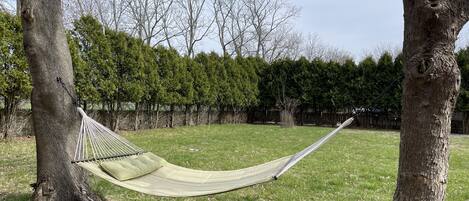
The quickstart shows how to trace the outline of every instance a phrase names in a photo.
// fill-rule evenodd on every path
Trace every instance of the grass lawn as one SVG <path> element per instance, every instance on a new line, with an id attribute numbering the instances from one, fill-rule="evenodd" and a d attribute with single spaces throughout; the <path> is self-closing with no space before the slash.
<path id="1" fill-rule="evenodd" d="M 316 152 L 306 158 L 277 181 L 223 194 L 196 198 L 180 199 L 175 200 L 337 200 L 391 200 L 396 178 L 399 136 L 397 132 L 356 130 L 347 128 Z M 297 127 L 289 129 L 282 129 L 276 126 L 260 125 L 214 125 L 210 126 L 184 127 L 173 129 L 151 130 L 125 133 L 126 137 L 136 144 L 167 159 L 171 163 L 196 169 L 213 170 L 225 170 L 243 168 L 295 153 L 313 142 L 332 129 L 315 127 Z M 35 182 L 35 144 L 33 139 L 23 138 L 0 143 L 0 200 L 28 200 L 31 193 L 30 183 Z M 448 193 L 448 200 L 469 201 L 469 136 L 452 136 Z M 110 200 L 116 201 L 139 200 L 174 200 L 169 198 L 160 198 L 133 192 L 110 184 L 103 180 L 91 177 L 90 182 L 95 190 Z"/>

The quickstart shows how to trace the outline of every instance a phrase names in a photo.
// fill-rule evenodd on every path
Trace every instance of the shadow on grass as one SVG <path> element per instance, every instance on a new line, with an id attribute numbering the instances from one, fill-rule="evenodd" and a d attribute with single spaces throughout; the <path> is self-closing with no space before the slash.
<path id="1" fill-rule="evenodd" d="M 7 193 L 0 193 L 0 200 L 5 201 L 26 201 L 30 200 L 31 196 L 31 194 L 27 193 L 11 193 L 13 194 Z"/>

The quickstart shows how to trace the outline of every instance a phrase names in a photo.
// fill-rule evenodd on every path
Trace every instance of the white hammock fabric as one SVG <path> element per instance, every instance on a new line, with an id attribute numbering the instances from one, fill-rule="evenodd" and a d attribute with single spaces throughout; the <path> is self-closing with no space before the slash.
<path id="1" fill-rule="evenodd" d="M 353 122 L 353 118 L 348 119 L 337 128 L 313 144 L 294 155 L 288 156 L 259 165 L 242 169 L 229 171 L 206 171 L 189 169 L 172 164 L 164 160 L 161 168 L 147 175 L 133 179 L 124 181 L 120 181 L 109 175 L 100 168 L 99 161 L 108 160 L 115 160 L 137 154 L 144 153 L 144 150 L 131 143 L 89 117 L 85 113 L 81 108 L 77 108 L 82 116 L 82 121 L 74 159 L 72 162 L 77 164 L 88 171 L 97 176 L 119 186 L 142 193 L 159 196 L 176 197 L 183 197 L 207 195 L 220 193 L 234 190 L 274 180 L 278 178 L 305 157 L 313 152 L 335 135 L 342 129 Z"/>

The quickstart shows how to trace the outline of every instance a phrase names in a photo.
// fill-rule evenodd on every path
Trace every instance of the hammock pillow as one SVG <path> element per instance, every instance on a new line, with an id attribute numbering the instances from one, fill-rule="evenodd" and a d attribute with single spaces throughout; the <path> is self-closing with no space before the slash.
<path id="1" fill-rule="evenodd" d="M 164 160 L 150 153 L 143 153 L 143 154 L 130 157 L 124 159 L 111 161 L 107 161 L 100 163 L 100 167 L 108 174 L 120 181 L 128 180 L 143 176 L 153 172 L 157 170 L 163 166 Z"/>

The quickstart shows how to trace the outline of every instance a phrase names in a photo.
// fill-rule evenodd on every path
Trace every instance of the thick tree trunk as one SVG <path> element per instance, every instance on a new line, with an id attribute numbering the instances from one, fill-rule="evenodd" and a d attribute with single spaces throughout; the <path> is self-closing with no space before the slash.
<path id="1" fill-rule="evenodd" d="M 78 134 L 80 118 L 71 98 L 57 82 L 57 78 L 60 77 L 73 94 L 73 73 L 71 59 L 63 26 L 61 0 L 22 0 L 22 19 L 24 30 L 24 45 L 31 71 L 33 90 L 31 99 L 33 112 L 32 116 L 37 149 L 37 180 L 33 200 L 95 200 L 99 199 L 89 190 L 84 173 L 79 167 L 71 163 L 76 142 L 76 135 Z"/>
<path id="2" fill-rule="evenodd" d="M 405 79 L 404 80 L 403 107 L 401 131 L 399 170 L 396 190 L 393 199 L 397 201 L 411 200 L 440 201 L 445 199 L 445 191 L 447 182 L 449 145 L 448 141 L 451 124 L 451 117 L 459 90 L 460 80 L 460 73 L 454 55 L 455 43 L 458 33 L 468 18 L 465 14 L 469 8 L 467 0 L 404 0 L 404 7 L 405 29 L 403 54 Z"/>

